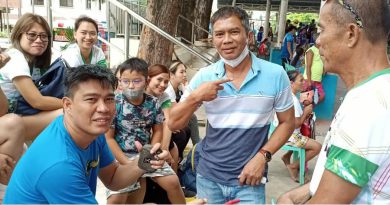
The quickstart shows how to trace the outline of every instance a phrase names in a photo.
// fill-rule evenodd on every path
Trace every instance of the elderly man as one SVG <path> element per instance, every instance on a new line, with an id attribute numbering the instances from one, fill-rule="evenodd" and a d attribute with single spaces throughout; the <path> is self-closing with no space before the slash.
<path id="1" fill-rule="evenodd" d="M 208 203 L 215 203 L 222 204 L 234 199 L 238 199 L 243 203 L 252 203 L 256 204 L 265 203 L 266 164 L 271 160 L 271 156 L 287 141 L 294 128 L 294 112 L 290 84 L 286 74 L 282 67 L 257 58 L 249 52 L 247 42 L 254 37 L 249 35 L 250 28 L 248 14 L 242 9 L 235 7 L 222 7 L 211 18 L 213 44 L 219 53 L 221 60 L 201 70 L 195 75 L 186 89 L 180 102 L 172 108 L 169 123 L 171 130 L 176 130 L 185 126 L 196 109 L 203 103 L 206 109 L 208 120 L 207 134 L 202 142 L 202 147 L 199 151 L 200 155 L 197 179 L 197 197 L 208 199 Z M 269 140 L 268 133 L 275 110 L 280 123 Z"/>
<path id="2" fill-rule="evenodd" d="M 117 190 L 125 187 L 137 181 L 145 172 L 137 166 L 137 160 L 121 166 L 114 158 L 106 142 L 104 134 L 109 129 L 115 113 L 114 91 L 116 84 L 116 79 L 109 69 L 102 69 L 94 65 L 85 65 L 68 69 L 65 81 L 66 90 L 63 100 L 64 115 L 57 118 L 40 134 L 18 163 L 13 173 L 5 195 L 4 204 L 18 204 L 22 203 L 33 204 L 88 204 L 97 204 L 95 197 L 97 177 L 110 189 Z M 160 168 L 165 160 L 150 160 L 153 168 Z M 157 158 L 162 159 L 167 158 L 167 151 L 163 151 Z M 157 142 L 150 153 L 155 153 L 159 146 Z M 137 148 L 141 149 L 140 143 Z"/>
<path id="3" fill-rule="evenodd" d="M 312 179 L 310 183 L 286 193 L 279 198 L 278 203 L 285 203 L 346 204 L 354 203 L 361 204 L 390 204 L 390 186 L 389 182 L 390 152 L 390 65 L 387 53 L 387 42 L 390 30 L 390 12 L 385 0 L 328 0 L 321 9 L 319 26 L 322 32 L 317 40 L 319 52 L 322 57 L 326 71 L 337 73 L 346 84 L 348 92 L 332 123 L 323 145 Z"/>

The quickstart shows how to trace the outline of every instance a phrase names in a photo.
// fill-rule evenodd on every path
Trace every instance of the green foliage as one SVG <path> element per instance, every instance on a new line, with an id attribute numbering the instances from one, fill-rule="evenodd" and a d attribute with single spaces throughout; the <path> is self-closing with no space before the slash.
<path id="1" fill-rule="evenodd" d="M 299 22 L 303 22 L 301 23 L 309 24 L 313 18 L 316 22 L 318 22 L 319 16 L 319 14 L 315 13 L 290 13 L 288 14 L 287 15 L 287 19 L 290 19 L 292 23 L 293 22 L 297 20 Z"/>
<path id="2" fill-rule="evenodd" d="M 70 43 L 65 44 L 67 45 L 61 46 L 61 50 L 65 50 L 71 43 L 75 42 L 74 35 L 74 29 L 69 27 L 62 29 L 62 32 L 64 32 L 64 35 L 69 42 Z"/>
<path id="3" fill-rule="evenodd" d="M 10 37 L 10 33 L 6 32 L 0 32 L 0 38 L 9 38 Z"/>

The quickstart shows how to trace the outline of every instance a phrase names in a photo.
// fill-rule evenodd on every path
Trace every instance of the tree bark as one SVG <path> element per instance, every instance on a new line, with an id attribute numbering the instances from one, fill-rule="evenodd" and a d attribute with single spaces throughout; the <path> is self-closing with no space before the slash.
<path id="1" fill-rule="evenodd" d="M 197 0 L 196 2 L 196 6 L 194 10 L 195 15 L 194 13 L 195 21 L 194 19 L 195 24 L 199 26 L 205 30 L 199 29 L 195 29 L 195 39 L 198 40 L 204 39 L 208 38 L 208 33 L 203 30 L 209 31 L 210 16 L 211 14 L 213 0 Z"/>
<path id="2" fill-rule="evenodd" d="M 142 30 L 139 47 L 138 53 L 138 57 L 145 60 L 151 65 L 156 63 L 161 64 L 168 66 L 171 62 L 173 50 L 173 44 L 169 40 L 155 32 L 151 29 L 144 25 Z M 180 11 L 180 7 L 182 0 L 148 0 L 146 14 L 146 19 L 154 24 L 161 29 L 173 36 L 175 35 L 175 32 L 177 20 Z"/>
<path id="3" fill-rule="evenodd" d="M 192 42 L 192 24 L 188 21 L 183 18 L 179 17 L 178 22 L 177 37 L 181 37 L 182 38 L 184 43 L 188 43 Z M 194 10 L 196 2 L 195 0 L 182 0 L 182 2 L 180 14 L 187 19 L 191 21 L 194 21 Z"/>

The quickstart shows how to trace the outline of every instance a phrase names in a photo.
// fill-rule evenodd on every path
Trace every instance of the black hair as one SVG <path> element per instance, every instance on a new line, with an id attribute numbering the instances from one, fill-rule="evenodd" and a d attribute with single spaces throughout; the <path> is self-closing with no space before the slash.
<path id="1" fill-rule="evenodd" d="M 251 30 L 249 22 L 249 16 L 246 11 L 238 7 L 236 7 L 226 6 L 219 9 L 213 14 L 210 20 L 212 31 L 214 25 L 217 20 L 228 18 L 232 16 L 235 16 L 239 18 L 243 27 L 245 28 L 246 33 L 249 33 L 250 29 Z"/>
<path id="2" fill-rule="evenodd" d="M 286 31 L 287 32 L 289 32 L 295 29 L 296 31 L 297 29 L 297 27 L 293 25 L 292 25 L 288 26 L 288 27 Z"/>
<path id="3" fill-rule="evenodd" d="M 291 82 L 295 82 L 296 79 L 299 74 L 300 74 L 298 70 L 289 70 L 291 71 L 287 71 L 287 73 L 288 77 Z"/>
<path id="4" fill-rule="evenodd" d="M 110 69 L 104 68 L 98 65 L 88 64 L 90 65 L 83 65 L 76 67 L 67 68 L 66 73 L 64 81 L 65 89 L 65 96 L 72 98 L 76 89 L 80 83 L 86 82 L 90 80 L 98 80 L 103 88 L 107 88 L 111 87 L 114 90 L 117 86 L 117 82 L 116 78 Z"/>
<path id="5" fill-rule="evenodd" d="M 128 59 L 118 66 L 119 71 L 121 75 L 124 71 L 128 70 L 131 72 L 136 71 L 134 72 L 141 73 L 147 80 L 148 76 L 148 66 L 147 62 L 142 59 L 134 57 L 129 59 Z"/>
<path id="6" fill-rule="evenodd" d="M 88 22 L 93 24 L 95 28 L 97 33 L 98 33 L 98 26 L 96 22 L 96 21 L 91 18 L 87 16 L 80 16 L 80 17 L 76 19 L 74 29 L 75 27 L 75 31 L 77 31 L 79 27 L 82 22 Z"/>

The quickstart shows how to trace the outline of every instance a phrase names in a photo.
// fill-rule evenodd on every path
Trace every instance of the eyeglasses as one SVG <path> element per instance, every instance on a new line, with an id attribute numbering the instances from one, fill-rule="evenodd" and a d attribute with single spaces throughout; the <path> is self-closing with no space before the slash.
<path id="1" fill-rule="evenodd" d="M 123 78 L 118 80 L 121 85 L 124 86 L 129 86 L 131 82 L 134 86 L 138 86 L 140 85 L 145 81 L 141 79 L 136 79 L 132 80 L 124 78 Z"/>
<path id="2" fill-rule="evenodd" d="M 42 42 L 48 42 L 50 37 L 49 35 L 43 33 L 39 34 L 32 32 L 28 33 L 30 32 L 26 32 L 26 36 L 28 40 L 33 41 L 34 41 L 39 37 Z"/>
<path id="3" fill-rule="evenodd" d="M 357 25 L 359 28 L 363 28 L 363 24 L 362 20 L 355 9 L 348 3 L 347 4 L 346 0 L 338 0 L 338 1 L 345 9 L 349 10 L 352 15 L 353 15 Z M 326 2 L 328 0 L 322 0 Z"/>

